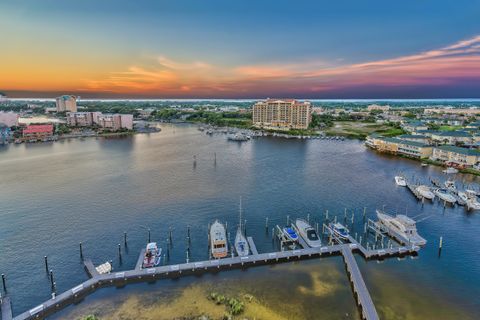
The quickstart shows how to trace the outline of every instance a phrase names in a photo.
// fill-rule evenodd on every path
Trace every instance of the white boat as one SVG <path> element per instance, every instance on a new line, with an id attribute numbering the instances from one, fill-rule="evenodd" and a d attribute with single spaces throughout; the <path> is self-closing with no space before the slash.
<path id="1" fill-rule="evenodd" d="M 211 253 L 213 258 L 223 258 L 227 256 L 228 251 L 227 247 L 226 232 L 224 225 L 217 220 L 210 226 L 210 245 Z"/>
<path id="2" fill-rule="evenodd" d="M 298 240 L 298 236 L 294 229 L 292 227 L 288 226 L 287 226 L 283 228 L 282 231 L 286 239 L 292 242 L 297 242 Z"/>
<path id="3" fill-rule="evenodd" d="M 424 185 L 421 185 L 416 187 L 416 191 L 424 198 L 429 200 L 433 200 L 435 198 L 435 194 L 431 191 L 429 187 Z"/>
<path id="4" fill-rule="evenodd" d="M 422 167 L 426 167 L 429 165 L 426 163 L 422 163 L 421 165 Z"/>
<path id="5" fill-rule="evenodd" d="M 467 190 L 465 191 L 465 195 L 467 198 L 466 204 L 468 210 L 480 210 L 480 204 L 478 201 L 476 192 L 472 190 Z"/>
<path id="6" fill-rule="evenodd" d="M 447 167 L 446 169 L 442 170 L 443 173 L 450 174 L 455 174 L 459 172 L 458 169 L 451 167 Z"/>
<path id="7" fill-rule="evenodd" d="M 441 189 L 436 189 L 432 192 L 442 201 L 447 202 L 453 204 L 456 202 L 456 198 L 450 194 L 446 191 Z"/>
<path id="8" fill-rule="evenodd" d="M 101 275 L 103 274 L 107 274 L 111 272 L 112 271 L 112 267 L 111 263 L 107 261 L 107 262 L 104 263 L 100 265 L 95 268 L 97 272 Z"/>
<path id="9" fill-rule="evenodd" d="M 341 224 L 337 222 L 338 223 L 330 223 L 329 225 L 335 236 L 339 237 L 341 239 L 348 240 L 349 232 L 349 231 L 346 227 Z"/>
<path id="10" fill-rule="evenodd" d="M 228 135 L 227 139 L 231 141 L 238 141 L 242 142 L 243 141 L 248 141 L 250 137 L 245 134 L 241 133 L 236 133 L 232 135 Z"/>
<path id="11" fill-rule="evenodd" d="M 310 247 L 320 247 L 321 245 L 321 241 L 316 231 L 306 220 L 302 219 L 297 219 L 295 222 L 295 226 L 298 233 L 305 241 Z"/>
<path id="12" fill-rule="evenodd" d="M 459 191 L 457 194 L 459 198 L 463 200 L 466 204 L 469 200 L 469 197 L 468 197 L 466 192 Z"/>
<path id="13" fill-rule="evenodd" d="M 387 233 L 398 240 L 403 243 L 409 243 L 415 245 L 422 246 L 428 242 L 418 234 L 416 227 L 416 222 L 412 219 L 404 215 L 397 215 L 394 217 L 385 213 L 385 212 L 376 209 L 377 216 L 379 220 L 378 223 L 386 229 Z"/>
<path id="14" fill-rule="evenodd" d="M 158 247 L 156 242 L 152 242 L 147 244 L 143 262 L 143 268 L 149 268 L 157 266 L 160 264 L 162 250 Z"/>
<path id="15" fill-rule="evenodd" d="M 241 197 L 240 199 L 239 220 L 239 224 L 236 235 L 235 240 L 234 246 L 238 256 L 247 256 L 249 253 L 249 245 L 247 240 L 242 230 L 242 214 Z"/>
<path id="16" fill-rule="evenodd" d="M 406 180 L 403 176 L 397 175 L 399 176 L 395 176 L 395 181 L 397 186 L 403 186 L 405 187 L 407 185 Z"/>
<path id="17" fill-rule="evenodd" d="M 457 188 L 456 189 L 455 181 L 448 179 L 450 180 L 446 180 L 444 183 L 445 186 L 449 191 L 456 192 Z"/>

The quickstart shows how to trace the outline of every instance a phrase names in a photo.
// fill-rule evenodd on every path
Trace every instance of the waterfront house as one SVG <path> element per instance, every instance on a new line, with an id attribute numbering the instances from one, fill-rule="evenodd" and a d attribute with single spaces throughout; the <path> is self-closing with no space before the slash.
<path id="1" fill-rule="evenodd" d="M 450 145 L 441 145 L 433 148 L 431 159 L 437 161 L 441 161 L 447 164 L 463 167 L 470 167 L 474 165 L 479 161 L 480 157 L 480 151 L 473 149 L 464 148 Z"/>
<path id="2" fill-rule="evenodd" d="M 0 125 L 2 125 L 2 124 L 8 127 L 18 126 L 19 114 L 17 113 L 12 112 L 8 112 L 0 111 Z"/>

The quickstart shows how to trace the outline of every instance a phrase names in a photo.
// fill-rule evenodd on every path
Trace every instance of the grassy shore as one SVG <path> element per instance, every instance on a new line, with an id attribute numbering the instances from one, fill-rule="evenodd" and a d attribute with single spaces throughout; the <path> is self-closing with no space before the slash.
<path id="1" fill-rule="evenodd" d="M 387 137 L 392 137 L 400 135 L 405 133 L 403 130 L 386 124 L 380 124 L 368 122 L 352 121 L 335 121 L 332 127 L 325 130 L 325 133 L 330 136 L 341 136 L 349 138 L 359 139 L 363 140 L 369 135 L 373 133 L 377 133 Z"/>

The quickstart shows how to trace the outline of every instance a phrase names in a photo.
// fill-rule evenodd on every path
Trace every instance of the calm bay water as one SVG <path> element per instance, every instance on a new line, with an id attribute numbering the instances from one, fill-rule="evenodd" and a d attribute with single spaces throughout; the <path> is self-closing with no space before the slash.
<path id="1" fill-rule="evenodd" d="M 313 219 L 320 221 L 325 209 L 343 219 L 344 207 L 360 223 L 363 207 L 367 207 L 367 216 L 374 218 L 376 208 L 384 207 L 391 212 L 403 212 L 426 219 L 418 224 L 419 231 L 429 242 L 416 259 L 392 259 L 379 263 L 356 257 L 380 314 L 387 319 L 415 319 L 414 314 L 421 315 L 420 319 L 475 319 L 480 313 L 480 255 L 480 213 L 467 214 L 462 207 L 444 209 L 439 203 L 421 205 L 406 189 L 394 186 L 393 175 L 400 171 L 426 182 L 430 176 L 444 178 L 439 167 L 421 168 L 418 162 L 376 154 L 357 141 L 290 140 L 263 138 L 241 144 L 228 142 L 223 135 L 209 137 L 190 126 L 164 125 L 161 133 L 114 139 L 93 139 L 62 141 L 49 144 L 15 145 L 0 148 L 0 272 L 5 274 L 15 313 L 23 312 L 50 297 L 50 288 L 42 257 L 47 254 L 60 293 L 87 279 L 79 258 L 78 243 L 84 242 L 84 254 L 98 264 L 112 259 L 116 270 L 133 268 L 139 252 L 147 240 L 147 227 L 151 228 L 152 239 L 165 246 L 169 227 L 173 228 L 174 246 L 169 263 L 185 262 L 186 226 L 191 225 L 192 260 L 207 260 L 207 224 L 217 218 L 227 222 L 232 233 L 238 217 L 238 199 L 242 196 L 248 234 L 253 236 L 260 252 L 274 250 L 270 235 L 265 234 L 265 217 L 269 216 L 270 226 L 286 223 L 286 217 L 304 217 L 309 213 Z M 330 258 L 325 260 L 223 273 L 219 275 L 159 282 L 155 285 L 137 284 L 123 290 L 107 289 L 97 292 L 80 305 L 66 310 L 57 318 L 70 318 L 69 312 L 87 311 L 99 301 L 121 304 L 136 295 L 161 296 L 164 285 L 181 296 L 182 290 L 196 284 L 208 286 L 220 279 L 230 288 L 242 283 L 242 290 L 252 291 L 251 285 L 263 279 L 255 292 L 268 304 L 280 300 L 285 304 L 289 296 L 272 294 L 281 288 L 283 272 L 293 279 L 290 284 L 303 287 L 316 298 L 305 299 L 304 309 L 337 311 L 347 318 L 357 314 L 340 259 Z M 326 282 L 341 288 L 327 298 L 315 295 L 315 284 Z M 117 258 L 117 243 L 123 243 L 123 231 L 128 232 L 128 249 L 124 251 L 122 265 Z M 337 270 L 339 277 L 329 282 L 316 273 L 328 274 L 329 270 Z M 437 250 L 439 236 L 444 237 L 444 248 L 440 259 Z M 457 179 L 470 183 L 479 181 L 473 177 L 458 174 Z M 293 310 L 284 310 L 296 315 L 285 318 L 302 318 Z M 193 154 L 198 161 L 194 167 Z"/>

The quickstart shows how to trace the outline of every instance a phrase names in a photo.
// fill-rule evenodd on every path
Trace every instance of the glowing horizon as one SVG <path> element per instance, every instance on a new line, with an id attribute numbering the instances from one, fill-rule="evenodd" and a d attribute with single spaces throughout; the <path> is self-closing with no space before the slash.
<path id="1" fill-rule="evenodd" d="M 285 19 L 285 26 L 274 22 L 276 10 L 297 11 L 297 17 L 309 14 L 308 10 L 318 5 L 310 3 L 303 8 L 282 2 L 272 13 L 264 10 L 270 7 L 258 5 L 249 16 L 241 12 L 237 18 L 235 8 L 243 4 L 217 4 L 201 6 L 192 2 L 192 13 L 171 4 L 146 1 L 144 5 L 105 1 L 94 14 L 94 1 L 88 0 L 83 3 L 67 4 L 54 0 L 45 0 L 48 5 L 42 6 L 30 1 L 22 4 L 0 4 L 0 28 L 10 31 L 0 35 L 0 42 L 6 49 L 0 51 L 0 90 L 12 97 L 48 97 L 63 93 L 76 94 L 88 98 L 257 98 L 272 96 L 306 98 L 480 98 L 480 23 L 469 21 L 478 27 L 464 28 L 460 26 L 443 39 L 433 30 L 427 30 L 429 35 L 413 39 L 409 30 L 404 31 L 395 25 L 382 24 L 386 31 L 371 28 L 377 21 L 356 21 L 354 14 L 358 8 L 351 8 L 351 27 L 340 25 L 335 21 L 316 22 Z M 265 17 L 264 25 L 238 27 L 235 23 L 225 22 L 227 17 L 254 22 L 258 16 Z M 362 29 L 356 36 L 365 38 L 352 44 L 349 36 L 342 28 L 355 35 L 355 27 Z M 419 16 L 434 24 L 439 17 L 424 15 L 420 11 Z M 206 14 L 221 20 L 223 24 L 204 21 Z M 444 12 L 442 18 L 448 17 L 450 6 L 438 5 Z M 337 37 L 327 34 L 323 28 L 339 30 Z M 275 27 L 280 28 L 284 41 L 277 41 Z M 464 14 L 463 21 L 469 17 L 465 8 L 457 13 Z M 137 23 L 130 25 L 121 19 L 131 19 Z M 373 16 L 385 13 L 377 8 Z M 396 31 L 395 42 L 388 38 Z M 398 18 L 408 19 L 400 12 Z M 147 24 L 141 19 L 153 19 Z M 412 2 L 405 7 L 418 6 Z M 313 41 L 318 33 L 319 43 Z M 71 17 L 64 16 L 73 10 Z M 225 27 L 225 33 L 217 28 Z M 370 14 L 367 7 L 363 13 Z M 150 12 L 157 12 L 158 18 Z M 372 42 L 378 36 L 380 41 Z"/>

